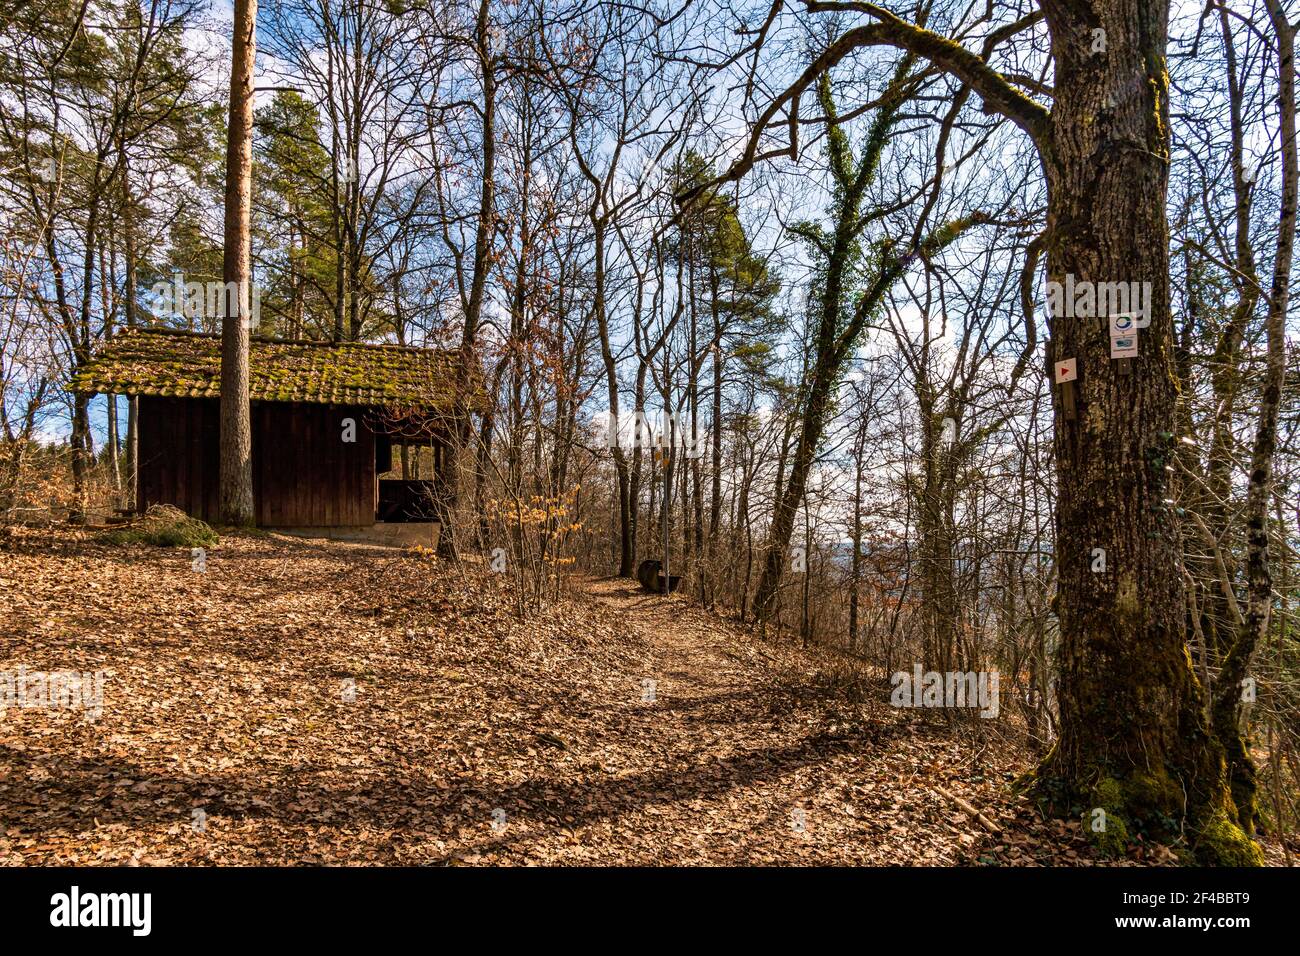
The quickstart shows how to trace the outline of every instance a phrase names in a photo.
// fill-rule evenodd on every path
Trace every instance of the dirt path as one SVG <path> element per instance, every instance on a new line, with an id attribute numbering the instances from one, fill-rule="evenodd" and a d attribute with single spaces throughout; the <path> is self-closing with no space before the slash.
<path id="1" fill-rule="evenodd" d="M 967 763 L 956 742 L 943 733 L 899 721 L 886 707 L 836 705 L 825 693 L 826 673 L 800 654 L 757 647 L 757 642 L 683 600 L 647 594 L 630 581 L 603 579 L 586 582 L 586 594 L 615 613 L 645 641 L 655 697 L 639 733 L 625 741 L 628 748 L 661 753 L 660 762 L 675 769 L 663 777 L 661 807 L 651 820 L 633 813 L 616 822 L 610 835 L 617 844 L 653 847 L 658 840 L 673 842 L 675 858 L 692 863 L 950 863 L 968 855 L 983 839 L 972 822 L 933 790 L 939 776 L 952 788 L 951 770 Z"/>
<path id="2" fill-rule="evenodd" d="M 1011 815 L 1005 784 L 1016 767 L 934 719 L 889 709 L 880 690 L 847 680 L 835 660 L 763 643 L 678 598 L 647 595 L 620 579 L 583 581 L 582 593 L 525 622 L 513 617 L 508 577 L 442 566 L 418 554 L 234 535 L 210 553 L 205 572 L 194 572 L 188 551 L 105 548 L 83 540 L 19 540 L 0 549 L 0 670 L 104 672 L 103 714 L 11 707 L 0 718 L 0 863 L 784 864 L 1026 862 L 1062 850 L 1024 837 L 992 837 L 935 790 L 940 785 L 992 815 Z"/>
<path id="3" fill-rule="evenodd" d="M 737 699 L 763 682 L 764 673 L 754 664 L 758 654 L 752 651 L 750 660 L 743 659 L 722 636 L 723 631 L 711 622 L 701 623 L 699 615 L 677 598 L 666 600 L 661 596 L 646 593 L 634 582 L 617 578 L 584 581 L 583 588 L 588 596 L 619 614 L 629 627 L 647 639 L 654 666 L 655 695 L 678 704 L 677 712 L 696 709 L 710 709 L 715 703 Z"/>

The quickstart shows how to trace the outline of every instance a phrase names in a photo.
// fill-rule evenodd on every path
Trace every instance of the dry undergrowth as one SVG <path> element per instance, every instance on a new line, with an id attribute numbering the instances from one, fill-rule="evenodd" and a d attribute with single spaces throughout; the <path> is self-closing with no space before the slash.
<path id="1" fill-rule="evenodd" d="M 0 546 L 0 670 L 103 672 L 103 711 L 96 721 L 82 710 L 9 708 L 0 720 L 0 863 L 438 864 L 454 863 L 831 864 L 1077 863 L 1091 861 L 1077 824 L 1042 822 L 1007 787 L 1028 759 L 1005 734 L 888 708 L 885 694 L 843 693 L 843 665 L 831 656 L 761 642 L 675 598 L 644 595 L 626 581 L 602 580 L 530 621 L 517 621 L 501 579 L 469 567 L 444 567 L 417 553 L 235 534 L 208 553 L 205 573 L 193 571 L 189 550 L 103 546 L 71 533 L 18 534 Z M 1168 858 L 1154 847 L 1146 861 Z"/>

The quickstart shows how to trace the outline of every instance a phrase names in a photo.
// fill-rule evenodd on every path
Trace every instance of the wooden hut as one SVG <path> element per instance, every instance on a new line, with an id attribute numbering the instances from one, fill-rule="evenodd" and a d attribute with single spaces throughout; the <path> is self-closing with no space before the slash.
<path id="1" fill-rule="evenodd" d="M 254 338 L 249 345 L 253 486 L 257 525 L 302 533 L 408 543 L 436 541 L 441 471 L 455 398 L 456 352 L 395 346 Z M 170 504 L 211 523 L 218 523 L 220 336 L 156 328 L 121 331 L 75 379 L 72 390 L 83 393 L 139 396 L 135 508 L 141 511 L 154 504 Z M 395 448 L 430 448 L 434 475 L 408 479 L 379 477 L 393 468 Z"/>

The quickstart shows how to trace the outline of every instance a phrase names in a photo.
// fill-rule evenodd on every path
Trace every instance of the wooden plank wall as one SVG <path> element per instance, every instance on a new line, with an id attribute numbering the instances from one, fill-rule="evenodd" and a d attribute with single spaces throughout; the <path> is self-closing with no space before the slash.
<path id="1" fill-rule="evenodd" d="M 377 497 L 374 436 L 364 425 L 364 410 L 356 407 L 254 402 L 252 408 L 254 499 L 258 526 L 283 527 L 368 526 L 374 522 Z M 219 413 L 217 400 L 140 398 L 140 459 L 138 500 L 142 509 L 153 503 L 170 503 L 211 523 L 218 521 Z M 356 423 L 354 443 L 345 443 L 343 421 L 350 417 Z"/>
<path id="2" fill-rule="evenodd" d="M 139 458 L 137 500 L 139 511 L 153 504 L 171 504 L 205 521 L 216 522 L 219 510 L 218 489 L 219 462 L 218 458 L 219 412 L 217 400 L 208 399 L 181 399 L 141 396 L 139 407 Z"/>

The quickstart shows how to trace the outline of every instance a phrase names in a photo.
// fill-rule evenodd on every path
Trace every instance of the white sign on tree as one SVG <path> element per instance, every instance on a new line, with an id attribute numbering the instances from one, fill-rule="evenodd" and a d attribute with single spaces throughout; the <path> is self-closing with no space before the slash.
<path id="1" fill-rule="evenodd" d="M 1111 359 L 1128 358 L 1134 358 L 1138 355 L 1137 342 L 1137 316 L 1133 314 L 1119 314 L 1109 316 Z"/>

